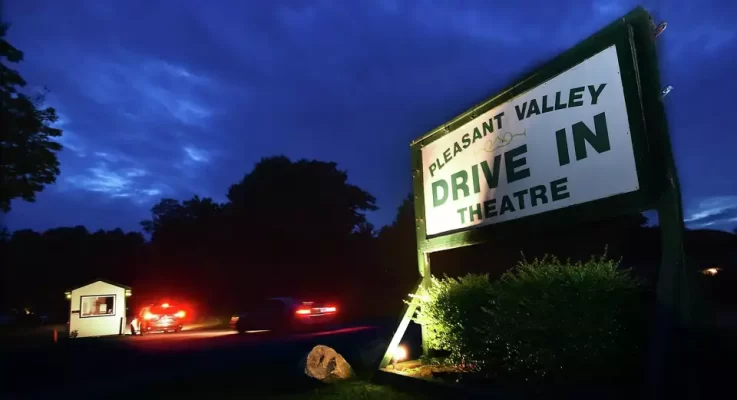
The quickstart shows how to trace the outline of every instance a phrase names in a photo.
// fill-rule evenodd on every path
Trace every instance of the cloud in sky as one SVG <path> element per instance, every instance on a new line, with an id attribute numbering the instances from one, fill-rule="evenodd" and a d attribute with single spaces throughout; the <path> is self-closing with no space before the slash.
<path id="1" fill-rule="evenodd" d="M 37 205 L 15 202 L 9 223 L 12 228 L 86 224 L 94 227 L 134 229 L 161 196 L 183 199 L 195 194 L 223 199 L 228 186 L 242 177 L 260 157 L 277 154 L 334 161 L 348 171 L 350 180 L 377 196 L 381 209 L 370 217 L 378 225 L 390 222 L 411 186 L 408 142 L 511 83 L 516 77 L 578 42 L 636 5 L 636 1 L 531 1 L 522 10 L 517 3 L 490 3 L 486 1 L 317 1 L 222 2 L 130 0 L 123 2 L 84 0 L 68 3 L 49 0 L 29 2 L 5 2 L 7 18 L 13 23 L 8 39 L 27 54 L 19 69 L 27 81 L 52 89 L 47 101 L 59 111 L 65 149 L 60 155 L 63 171 L 56 184 L 40 194 Z M 675 87 L 666 104 L 689 217 L 708 210 L 700 202 L 737 195 L 733 177 L 727 171 L 737 170 L 732 150 L 737 144 L 728 130 L 733 112 L 727 101 L 736 90 L 737 43 L 733 19 L 737 6 L 726 0 L 709 3 L 650 1 L 644 5 L 670 24 L 659 45 L 664 83 Z M 113 204 L 117 212 L 103 213 Z"/>
<path id="2" fill-rule="evenodd" d="M 198 149 L 194 147 L 188 146 L 189 147 L 184 147 L 184 151 L 189 159 L 192 161 L 200 163 L 205 163 L 209 162 L 209 156 L 204 150 Z"/>
<path id="3" fill-rule="evenodd" d="M 727 228 L 737 225 L 737 196 L 720 196 L 716 197 L 707 198 L 697 202 L 695 206 L 691 208 L 689 213 L 685 217 L 685 222 L 689 227 L 700 228 Z"/>

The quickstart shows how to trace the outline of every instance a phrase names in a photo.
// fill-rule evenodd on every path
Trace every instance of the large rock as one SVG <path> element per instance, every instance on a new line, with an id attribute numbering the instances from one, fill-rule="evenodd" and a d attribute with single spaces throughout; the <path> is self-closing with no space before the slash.
<path id="1" fill-rule="evenodd" d="M 304 373 L 308 376 L 319 380 L 323 382 L 330 383 L 351 378 L 354 375 L 352 369 L 348 362 L 338 353 L 333 349 L 327 346 L 321 345 L 317 345 L 309 352 L 302 362 L 304 366 Z"/>

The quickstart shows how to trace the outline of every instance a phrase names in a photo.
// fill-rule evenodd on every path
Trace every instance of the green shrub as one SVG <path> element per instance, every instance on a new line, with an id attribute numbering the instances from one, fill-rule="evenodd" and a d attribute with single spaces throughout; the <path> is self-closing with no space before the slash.
<path id="1" fill-rule="evenodd" d="M 484 348 L 484 339 L 481 335 L 481 322 L 486 318 L 484 308 L 490 302 L 492 293 L 488 275 L 475 275 L 471 274 L 457 279 L 446 277 L 442 280 L 432 277 L 430 286 L 422 290 L 420 297 L 420 307 L 413 321 L 427 327 L 428 341 L 432 349 L 443 350 L 450 352 L 448 360 L 453 363 L 467 369 L 476 370 L 480 368 L 477 363 L 483 360 L 485 354 L 478 351 Z"/>
<path id="2" fill-rule="evenodd" d="M 433 279 L 431 287 L 422 292 L 419 312 L 415 321 L 428 325 L 431 346 L 450 352 L 449 360 L 467 369 L 491 377 L 541 382 L 570 383 L 594 380 L 620 375 L 622 371 L 633 371 L 637 367 L 641 338 L 641 285 L 628 272 L 617 268 L 617 263 L 602 256 L 583 263 L 562 262 L 554 257 L 548 256 L 529 262 L 524 260 L 497 281 L 489 282 L 486 275 L 471 275 L 458 279 Z"/>

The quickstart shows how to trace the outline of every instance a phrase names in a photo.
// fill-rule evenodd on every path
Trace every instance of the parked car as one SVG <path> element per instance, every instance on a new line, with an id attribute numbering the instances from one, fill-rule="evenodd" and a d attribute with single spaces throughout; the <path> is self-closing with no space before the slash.
<path id="1" fill-rule="evenodd" d="M 183 328 L 183 322 L 186 315 L 186 312 L 180 308 L 166 303 L 155 305 L 148 305 L 141 308 L 131 323 L 131 334 L 134 335 L 138 334 L 141 335 L 152 332 L 180 332 Z"/>
<path id="2" fill-rule="evenodd" d="M 327 327 L 335 321 L 337 314 L 337 306 L 327 303 L 304 301 L 289 297 L 275 297 L 251 304 L 245 312 L 241 312 L 232 316 L 229 323 L 230 327 L 240 333 L 247 333 L 257 331 L 269 331 L 279 333 L 308 331 Z"/>

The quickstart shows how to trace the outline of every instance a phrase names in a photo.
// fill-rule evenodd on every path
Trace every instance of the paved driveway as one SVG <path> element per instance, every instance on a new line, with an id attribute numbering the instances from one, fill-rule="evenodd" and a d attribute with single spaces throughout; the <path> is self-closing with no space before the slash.
<path id="1" fill-rule="evenodd" d="M 371 352 L 383 351 L 381 343 L 389 337 L 394 326 L 390 323 L 352 325 L 326 331 L 277 337 L 264 333 L 241 335 L 225 329 L 208 329 L 169 334 L 154 334 L 143 336 L 123 336 L 66 340 L 55 345 L 47 344 L 32 349 L 4 350 L 0 358 L 0 373 L 3 377 L 0 398 L 50 398 L 62 395 L 73 395 L 78 399 L 117 395 L 130 392 L 131 388 L 146 386 L 156 382 L 196 379 L 204 374 L 244 371 L 239 377 L 239 385 L 261 385 L 267 391 L 270 384 L 275 389 L 282 389 L 299 381 L 301 373 L 298 367 L 300 359 L 315 345 L 322 344 L 333 347 L 345 356 L 352 365 L 359 368 L 371 358 Z"/>

